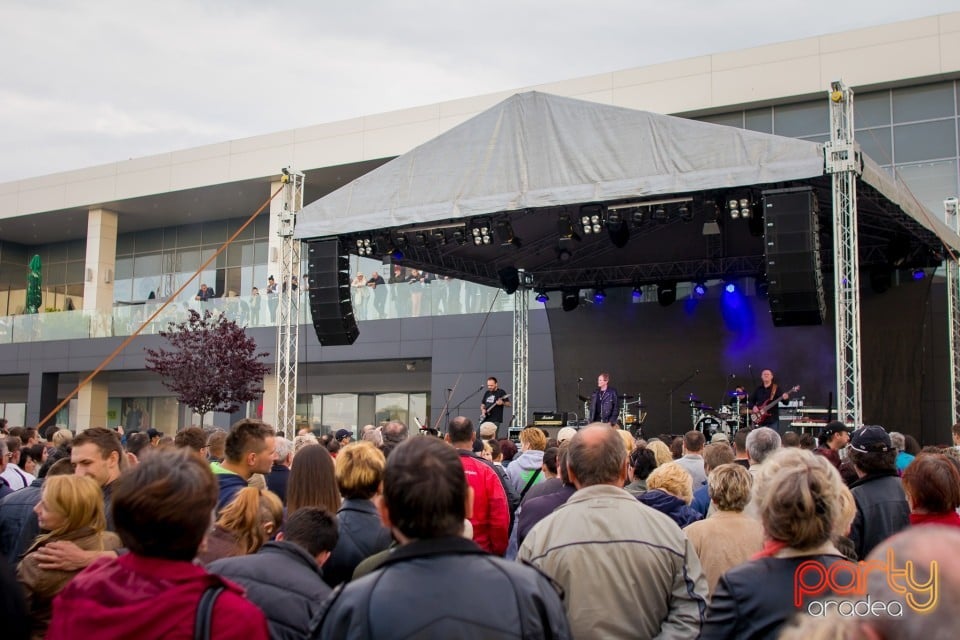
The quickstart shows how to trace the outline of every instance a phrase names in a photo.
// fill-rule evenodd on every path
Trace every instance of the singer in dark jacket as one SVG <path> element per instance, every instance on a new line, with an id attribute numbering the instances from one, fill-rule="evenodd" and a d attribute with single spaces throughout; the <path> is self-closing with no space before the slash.
<path id="1" fill-rule="evenodd" d="M 617 423 L 620 410 L 619 398 L 617 390 L 609 385 L 609 374 L 604 372 L 599 374 L 597 383 L 598 387 L 592 394 L 590 398 L 589 413 L 588 419 L 592 422 L 608 423 L 614 427 Z"/>

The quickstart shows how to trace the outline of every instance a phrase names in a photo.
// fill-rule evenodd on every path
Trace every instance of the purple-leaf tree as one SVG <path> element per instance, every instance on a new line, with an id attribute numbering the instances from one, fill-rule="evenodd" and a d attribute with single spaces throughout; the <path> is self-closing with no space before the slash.
<path id="1" fill-rule="evenodd" d="M 168 341 L 171 349 L 146 349 L 146 368 L 160 375 L 165 387 L 176 394 L 179 400 L 202 417 L 209 411 L 236 412 L 242 404 L 255 399 L 263 393 L 262 379 L 271 369 L 261 362 L 268 352 L 257 352 L 257 344 L 239 325 L 222 315 L 214 315 L 208 309 L 202 316 L 192 309 L 188 320 L 180 322 L 171 322 L 168 329 L 158 334 Z"/>

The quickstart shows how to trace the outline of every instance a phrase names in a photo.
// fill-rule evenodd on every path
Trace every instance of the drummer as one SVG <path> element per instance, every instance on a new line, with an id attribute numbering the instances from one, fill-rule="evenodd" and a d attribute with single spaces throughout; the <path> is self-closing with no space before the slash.
<path id="1" fill-rule="evenodd" d="M 748 395 L 745 389 L 742 385 L 738 385 L 733 391 L 729 392 L 727 403 L 733 405 L 738 403 L 745 407 Z"/>

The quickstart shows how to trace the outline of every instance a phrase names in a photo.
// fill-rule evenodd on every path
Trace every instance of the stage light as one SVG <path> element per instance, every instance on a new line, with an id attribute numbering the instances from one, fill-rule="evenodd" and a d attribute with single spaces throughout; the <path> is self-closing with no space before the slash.
<path id="1" fill-rule="evenodd" d="M 496 235 L 501 246 L 519 246 L 520 242 L 515 235 L 511 223 L 505 219 L 501 219 L 495 223 Z"/>
<path id="2" fill-rule="evenodd" d="M 492 237 L 489 222 L 483 219 L 474 221 L 471 223 L 470 232 L 474 246 L 481 246 L 490 245 L 492 242 Z"/>
<path id="3" fill-rule="evenodd" d="M 921 280 L 925 278 L 925 270 L 917 268 L 912 271 L 912 276 L 913 280 Z"/>
<path id="4" fill-rule="evenodd" d="M 693 214 L 691 208 L 686 204 L 681 204 L 678 209 L 678 214 L 680 219 L 685 222 L 691 222 L 693 219 Z"/>
<path id="5" fill-rule="evenodd" d="M 736 199 L 731 199 L 728 203 L 729 214 L 731 219 L 739 219 L 740 215 L 739 201 Z"/>
<path id="6" fill-rule="evenodd" d="M 358 255 L 363 256 L 372 256 L 374 246 L 369 237 L 364 238 L 358 238 L 356 241 Z"/>
<path id="7" fill-rule="evenodd" d="M 632 297 L 634 301 L 640 300 L 643 296 L 643 292 L 641 288 L 638 286 L 639 287 L 634 287 L 632 293 Z"/>
<path id="8" fill-rule="evenodd" d="M 751 204 L 749 200 L 745 198 L 739 200 L 740 210 L 740 216 L 745 219 L 750 218 L 752 214 L 751 208 Z"/>
<path id="9" fill-rule="evenodd" d="M 627 225 L 620 210 L 608 210 L 604 219 L 604 224 L 606 227 L 610 238 L 615 247 L 622 248 L 628 243 L 630 233 Z"/>
<path id="10" fill-rule="evenodd" d="M 468 240 L 467 240 L 465 228 L 458 228 L 453 231 L 453 239 L 458 245 L 462 246 L 466 244 Z"/>
<path id="11" fill-rule="evenodd" d="M 703 297 L 707 290 L 705 283 L 699 282 L 695 284 L 693 291 L 695 295 L 699 297 Z"/>
<path id="12" fill-rule="evenodd" d="M 665 223 L 667 220 L 667 216 L 665 208 L 663 204 L 657 204 L 653 209 L 651 215 L 651 219 L 659 223 Z"/>
<path id="13" fill-rule="evenodd" d="M 562 290 L 562 309 L 568 312 L 576 309 L 579 305 L 580 298 L 579 293 L 579 289 L 573 288 L 566 288 Z"/>
<path id="14" fill-rule="evenodd" d="M 572 256 L 571 252 L 567 249 L 562 247 L 558 248 L 557 255 L 559 262 L 565 262 L 569 261 Z"/>
<path id="15" fill-rule="evenodd" d="M 516 292 L 520 285 L 520 277 L 519 270 L 514 267 L 504 267 L 498 271 L 498 274 L 502 287 L 506 294 L 510 295 Z"/>
<path id="16" fill-rule="evenodd" d="M 426 231 L 419 231 L 414 234 L 414 241 L 415 245 L 421 247 L 425 247 L 429 246 L 430 238 Z"/>
<path id="17" fill-rule="evenodd" d="M 731 294 L 735 293 L 737 288 L 735 283 L 731 282 L 728 282 L 725 286 L 725 292 L 729 294 Z"/>
<path id="18" fill-rule="evenodd" d="M 537 291 L 536 297 L 536 301 L 540 303 L 544 304 L 549 301 L 549 297 L 545 290 L 541 289 Z"/>
<path id="19" fill-rule="evenodd" d="M 640 226 L 644 223 L 646 216 L 645 211 L 643 207 L 638 207 L 632 214 L 632 222 L 634 226 Z"/>
<path id="20" fill-rule="evenodd" d="M 766 299 L 768 296 L 768 283 L 765 275 L 759 273 L 754 280 L 754 284 L 755 294 L 757 298 Z"/>
<path id="21" fill-rule="evenodd" d="M 446 245 L 448 241 L 444 229 L 436 229 L 431 232 L 431 236 L 434 242 L 439 245 Z"/>
<path id="22" fill-rule="evenodd" d="M 668 306 L 674 303 L 676 299 L 676 285 L 671 282 L 664 282 L 657 285 L 657 298 L 660 305 L 664 307 Z"/>
<path id="23" fill-rule="evenodd" d="M 597 205 L 589 205 L 581 207 L 580 212 L 580 221 L 584 234 L 598 234 L 601 230 L 601 218 L 602 208 Z"/>
<path id="24" fill-rule="evenodd" d="M 383 233 L 376 236 L 375 241 L 376 252 L 381 255 L 388 255 L 393 252 L 393 247 L 391 243 L 390 238 L 387 234 Z"/>
<path id="25" fill-rule="evenodd" d="M 594 302 L 598 304 L 603 303 L 606 298 L 606 294 L 604 289 L 602 285 L 597 285 L 594 292 L 593 297 Z"/>
<path id="26" fill-rule="evenodd" d="M 557 226 L 558 234 L 561 240 L 567 240 L 580 241 L 581 239 L 576 233 L 569 214 L 564 213 L 559 216 Z"/>

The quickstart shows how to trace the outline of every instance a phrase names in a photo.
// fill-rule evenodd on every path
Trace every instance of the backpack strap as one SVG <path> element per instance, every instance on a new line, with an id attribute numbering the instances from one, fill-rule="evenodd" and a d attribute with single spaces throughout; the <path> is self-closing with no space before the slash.
<path id="1" fill-rule="evenodd" d="M 543 468 L 538 468 L 532 475 L 521 492 L 520 497 L 521 501 L 534 484 L 539 476 Z"/>
<path id="2" fill-rule="evenodd" d="M 198 605 L 195 623 L 194 636 L 194 640 L 210 640 L 211 634 L 211 626 L 213 607 L 217 598 L 225 589 L 222 584 L 216 584 L 210 586 L 205 589 Z"/>

